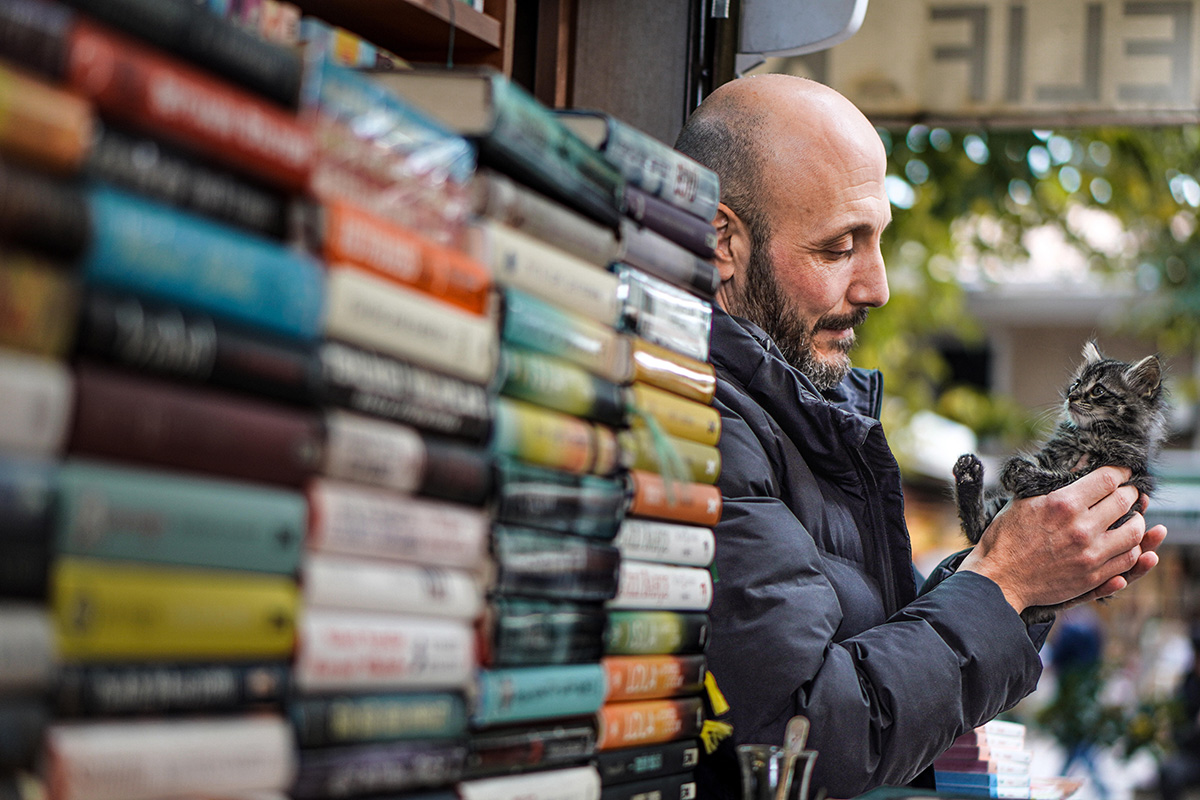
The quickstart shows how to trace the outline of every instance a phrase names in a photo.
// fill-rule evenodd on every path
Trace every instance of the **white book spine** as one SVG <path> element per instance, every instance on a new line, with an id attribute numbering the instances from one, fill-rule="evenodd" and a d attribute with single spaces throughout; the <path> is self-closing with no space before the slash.
<path id="1" fill-rule="evenodd" d="M 491 270 L 494 279 L 498 285 L 520 289 L 551 303 L 606 325 L 615 326 L 620 321 L 619 279 L 611 273 L 530 236 L 491 220 L 481 220 L 468 233 L 468 250 Z"/>
<path id="2" fill-rule="evenodd" d="M 0 348 L 0 450 L 12 450 L 35 455 L 52 455 L 60 452 L 64 447 L 73 406 L 73 380 L 69 368 L 58 362 Z"/>
<path id="3" fill-rule="evenodd" d="M 627 518 L 622 523 L 614 542 L 624 558 L 636 560 L 701 567 L 706 567 L 711 563 L 715 553 L 715 536 L 710 528 L 643 519 Z"/>
<path id="4" fill-rule="evenodd" d="M 284 790 L 291 784 L 296 768 L 291 727 L 274 714 L 229 719 L 140 721 L 56 724 L 48 730 L 46 739 L 48 795 L 56 800 L 152 800 L 165 797 Z"/>
<path id="5" fill-rule="evenodd" d="M 482 612 L 483 600 L 480 580 L 472 573 L 462 570 L 375 561 L 315 553 L 305 555 L 301 581 L 302 596 L 307 609 L 323 608 L 391 612 L 473 620 Z"/>
<path id="6" fill-rule="evenodd" d="M 456 504 L 414 498 L 386 490 L 319 479 L 309 485 L 310 517 L 309 548 L 318 551 L 389 559 L 434 566 L 445 566 L 472 569 L 479 567 L 486 559 L 489 528 L 488 516 L 481 510 Z"/>
<path id="7" fill-rule="evenodd" d="M 36 604 L 13 601 L 0 604 L 0 691 L 25 691 L 45 689 L 50 685 L 55 674 L 56 660 L 56 651 L 53 626 L 48 607 Z"/>
<path id="8" fill-rule="evenodd" d="M 402 689 L 458 689 L 470 685 L 477 662 L 472 625 L 463 621 L 362 612 L 314 609 L 306 612 L 301 621 L 294 667 L 294 679 L 298 688 L 305 692 Z"/>
<path id="9" fill-rule="evenodd" d="M 322 471 L 325 476 L 354 482 L 375 485 L 406 492 L 414 491 L 420 486 L 426 465 L 426 451 L 422 437 L 414 428 L 332 409 L 325 416 L 326 441 Z"/>
<path id="10" fill-rule="evenodd" d="M 625 314 L 628 327 L 643 338 L 674 351 L 702 361 L 708 361 L 712 311 L 711 304 L 681 289 L 634 266 L 621 264 L 615 270 L 621 280 L 626 306 Z M 632 225 L 630 236 L 656 236 L 666 245 L 682 251 L 678 246 L 648 230 L 639 231 Z M 625 241 L 630 240 L 622 234 Z"/>
<path id="11" fill-rule="evenodd" d="M 691 611 L 706 611 L 710 606 L 713 592 L 711 574 L 702 568 L 622 560 L 620 567 L 619 584 L 616 596 L 606 604 L 609 609 L 641 609 Z"/>
<path id="12" fill-rule="evenodd" d="M 600 775 L 594 766 L 544 771 L 493 778 L 478 779 L 460 782 L 457 786 L 460 800 L 599 800 L 601 789 Z"/>
<path id="13" fill-rule="evenodd" d="M 498 333 L 494 319 L 470 314 L 430 295 L 394 284 L 351 267 L 336 265 L 328 269 L 325 332 L 329 337 L 370 348 L 478 383 L 487 383 L 493 376 L 498 356 Z"/>

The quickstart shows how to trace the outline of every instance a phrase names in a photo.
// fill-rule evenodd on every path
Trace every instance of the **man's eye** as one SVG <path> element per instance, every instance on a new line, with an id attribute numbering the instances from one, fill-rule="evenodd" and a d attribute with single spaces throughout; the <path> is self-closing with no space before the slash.
<path id="1" fill-rule="evenodd" d="M 852 255 L 854 251 L 852 247 L 851 249 L 839 250 L 831 249 L 826 252 L 834 259 L 840 259 L 848 257 Z"/>

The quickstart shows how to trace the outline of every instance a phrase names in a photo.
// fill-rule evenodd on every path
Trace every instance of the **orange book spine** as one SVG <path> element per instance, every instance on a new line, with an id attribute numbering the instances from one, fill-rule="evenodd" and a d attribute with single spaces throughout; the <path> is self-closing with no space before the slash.
<path id="1" fill-rule="evenodd" d="M 698 736 L 703 723 L 703 708 L 701 697 L 608 703 L 602 706 L 598 712 L 598 751 L 673 741 Z"/>
<path id="2" fill-rule="evenodd" d="M 492 284 L 489 271 L 480 263 L 465 254 L 434 243 L 414 232 L 344 201 L 333 201 L 326 204 L 322 255 L 330 262 L 350 262 L 389 280 L 414 287 L 476 314 L 485 313 Z"/>
<path id="3" fill-rule="evenodd" d="M 94 102 L 102 112 L 154 134 L 169 138 L 280 187 L 295 190 L 304 189 L 315 158 L 315 143 L 310 131 L 293 114 L 199 71 L 81 19 L 71 31 L 67 69 L 67 84 Z"/>
<path id="4" fill-rule="evenodd" d="M 58 172 L 72 172 L 81 165 L 89 148 L 93 129 L 93 119 L 90 105 L 77 95 L 61 90 L 0 65 L 0 151 L 36 166 Z"/>
<path id="5" fill-rule="evenodd" d="M 702 690 L 706 669 L 706 660 L 703 654 L 690 655 L 650 655 L 608 656 L 601 660 L 607 682 L 606 702 L 658 699 L 694 694 Z"/>
<path id="6" fill-rule="evenodd" d="M 642 516 L 714 527 L 720 520 L 723 506 L 722 496 L 717 486 L 690 482 L 672 482 L 669 487 L 661 476 L 641 470 L 631 470 L 629 474 L 632 490 L 631 503 L 627 513 L 631 516 Z"/>

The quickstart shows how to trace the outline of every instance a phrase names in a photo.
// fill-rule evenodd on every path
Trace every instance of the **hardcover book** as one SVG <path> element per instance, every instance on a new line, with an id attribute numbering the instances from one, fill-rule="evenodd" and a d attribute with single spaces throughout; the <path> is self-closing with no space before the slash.
<path id="1" fill-rule="evenodd" d="M 619 587 L 616 596 L 606 604 L 612 609 L 657 609 L 683 611 L 707 611 L 712 601 L 712 577 L 708 569 L 623 560 L 621 566 Z"/>
<path id="2" fill-rule="evenodd" d="M 472 725 L 483 726 L 583 715 L 595 713 L 604 701 L 606 686 L 605 674 L 599 664 L 561 665 L 484 669 L 478 675 L 479 695 L 472 714 Z"/>
<path id="3" fill-rule="evenodd" d="M 629 336 L 632 381 L 648 384 L 702 404 L 711 404 L 716 388 L 715 368 L 711 364 L 688 357 L 635 336 Z"/>
<path id="4" fill-rule="evenodd" d="M 667 743 L 611 750 L 598 754 L 595 763 L 605 787 L 692 771 L 698 763 L 701 745 L 698 741 L 686 739 Z"/>
<path id="5" fill-rule="evenodd" d="M 700 361 L 708 361 L 712 308 L 711 304 L 634 266 L 615 264 L 613 270 L 620 280 L 624 304 L 622 327 L 644 339 Z"/>
<path id="6" fill-rule="evenodd" d="M 301 574 L 301 595 L 307 609 L 324 608 L 383 612 L 471 620 L 479 616 L 483 606 L 483 588 L 478 577 L 464 570 L 396 563 L 309 552 L 304 558 Z"/>
<path id="7" fill-rule="evenodd" d="M 531 772 L 523 774 L 461 781 L 457 788 L 460 800 L 599 800 L 601 788 L 598 774 L 593 766 L 588 766 Z"/>
<path id="8" fill-rule="evenodd" d="M 721 494 L 717 487 L 708 484 L 674 481 L 669 484 L 659 475 L 641 470 L 631 470 L 628 475 L 631 494 L 631 501 L 627 513 L 633 516 L 642 516 L 669 521 L 709 526 L 714 526 L 720 521 L 723 507 Z"/>
<path id="9" fill-rule="evenodd" d="M 631 184 L 626 184 L 624 191 L 624 211 L 628 218 L 688 250 L 702 259 L 710 259 L 716 251 L 717 233 L 710 220 L 704 220 L 687 213 Z M 711 298 L 719 285 L 719 278 L 715 269 L 710 272 L 700 270 L 694 275 L 691 289 Z"/>
<path id="10" fill-rule="evenodd" d="M 701 567 L 707 567 L 713 560 L 715 553 L 715 539 L 712 529 L 707 527 L 669 523 L 655 520 L 628 518 L 623 521 L 614 541 L 624 558 L 636 560 Z"/>
<path id="11" fill-rule="evenodd" d="M 51 555 L 52 527 L 58 499 L 57 460 L 37 458 L 18 458 L 8 453 L 0 455 L 0 517 L 5 523 L 0 529 L 0 595 L 10 598 L 23 598 L 40 601 L 46 598 L 48 571 Z"/>
<path id="12" fill-rule="evenodd" d="M 620 560 L 618 551 L 611 545 L 582 537 L 532 529 L 495 525 L 492 536 L 492 553 L 497 566 L 492 590 L 503 593 L 564 600 L 599 601 L 613 597 L 616 592 Z"/>
<path id="13" fill-rule="evenodd" d="M 62 666 L 55 685 L 54 698 L 57 713 L 66 716 L 104 716 L 241 711 L 279 709 L 290 688 L 290 664 L 285 660 L 274 662 L 188 663 L 72 664 Z"/>
<path id="14" fill-rule="evenodd" d="M 701 653 L 706 649 L 710 633 L 710 624 L 707 614 L 700 612 L 679 612 L 646 610 L 618 611 L 609 611 L 605 637 L 605 653 L 609 655 L 670 654 Z"/>
<path id="15" fill-rule="evenodd" d="M 549 720 L 530 725 L 479 731 L 470 736 L 466 775 L 467 779 L 513 772 L 522 772 L 584 763 L 595 754 L 596 732 L 594 715 L 575 719 Z"/>
<path id="16" fill-rule="evenodd" d="M 303 748 L 386 741 L 461 738 L 467 733 L 467 710 L 464 696 L 459 692 L 442 691 L 438 692 L 401 692 L 358 694 L 339 694 L 320 697 L 297 697 L 287 703 L 287 713 L 295 729 L 297 744 Z"/>
<path id="17" fill-rule="evenodd" d="M 485 665 L 493 667 L 509 667 L 594 662 L 598 662 L 602 652 L 602 642 L 606 621 L 605 613 L 599 604 L 544 600 L 530 598 L 495 596 L 491 602 L 484 621 L 485 644 L 481 659 Z"/>
<path id="18" fill-rule="evenodd" d="M 288 793 L 293 800 L 318 800 L 402 792 L 445 785 L 460 779 L 464 771 L 467 752 L 466 744 L 458 740 L 442 741 L 404 741 L 358 745 L 301 751 L 296 778 Z"/>
<path id="19" fill-rule="evenodd" d="M 51 358 L 60 358 L 66 355 L 73 341 L 78 320 L 79 291 L 77 282 L 64 265 L 35 253 L 0 248 L 0 348 L 14 349 L 33 355 Z"/>
<path id="20" fill-rule="evenodd" d="M 496 383 L 501 394 L 568 414 L 595 420 L 614 427 L 623 427 L 626 423 L 626 395 L 618 384 L 595 375 L 575 363 L 521 347 L 506 345 L 502 347 Z"/>
<path id="21" fill-rule="evenodd" d="M 696 783 L 691 771 L 628 783 L 604 786 L 601 795 L 602 800 L 664 800 L 693 800 L 697 797 Z"/>
<path id="22" fill-rule="evenodd" d="M 62 363 L 0 348 L 0 407 L 5 410 L 0 416 L 0 449 L 31 456 L 48 456 L 60 453 L 65 444 L 74 405 L 73 390 L 74 382 L 68 369 Z"/>
<path id="23" fill-rule="evenodd" d="M 713 446 L 718 445 L 721 429 L 720 413 L 710 405 L 686 398 L 678 394 L 643 383 L 634 382 L 627 389 L 630 405 L 639 415 L 653 417 L 665 433 Z"/>
<path id="24" fill-rule="evenodd" d="M 68 173 L 77 169 L 88 149 L 94 122 L 90 105 L 82 98 L 0 64 L 0 148 L 0 152 L 19 161 L 55 172 Z"/>
<path id="25" fill-rule="evenodd" d="M 494 453 L 577 474 L 612 475 L 620 464 L 620 454 L 615 433 L 611 428 L 576 417 L 500 396 L 494 402 L 494 424 L 491 448 Z"/>
<path id="26" fill-rule="evenodd" d="M 618 441 L 621 451 L 621 463 L 628 469 L 647 471 L 681 480 L 704 484 L 715 484 L 720 474 L 722 461 L 720 451 L 714 446 L 700 443 L 690 439 L 663 435 L 655 436 L 647 427 L 638 427 L 618 432 Z"/>
<path id="27" fill-rule="evenodd" d="M 624 487 L 621 481 L 588 475 L 575 475 L 566 472 L 538 467 L 508 458 L 499 458 L 496 467 L 495 517 L 497 521 L 520 526 L 529 526 L 610 541 L 621 522 L 626 502 Z"/>
<path id="28" fill-rule="evenodd" d="M 706 671 L 706 661 L 704 655 L 634 655 L 630 656 L 606 656 L 601 662 L 608 684 L 606 702 L 655 699 L 695 694 L 702 692 Z"/>
<path id="29" fill-rule="evenodd" d="M 606 703 L 598 710 L 599 732 L 598 749 L 602 751 L 686 739 L 693 739 L 699 735 L 704 718 L 703 701 L 699 696 L 682 698 Z"/>
<path id="30" fill-rule="evenodd" d="M 0 693 L 42 693 L 52 685 L 57 663 L 57 651 L 52 620 L 49 610 L 41 604 L 6 599 L 0 602 Z"/>
<path id="31" fill-rule="evenodd" d="M 631 371 L 629 342 L 612 328 L 572 313 L 518 290 L 506 289 L 502 293 L 504 307 L 501 328 L 501 339 L 506 343 L 567 360 L 610 382 L 621 384 L 628 381 Z"/>

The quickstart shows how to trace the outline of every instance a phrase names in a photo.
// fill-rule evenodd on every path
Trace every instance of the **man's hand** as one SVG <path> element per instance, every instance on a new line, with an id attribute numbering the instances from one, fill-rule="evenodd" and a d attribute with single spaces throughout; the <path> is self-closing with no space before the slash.
<path id="1" fill-rule="evenodd" d="M 1155 551 L 1167 533 L 1161 525 L 1146 531 L 1144 518 L 1139 512 L 1113 530 L 1107 528 L 1136 504 L 1141 511 L 1146 505 L 1135 487 L 1120 485 L 1131 477 L 1127 469 L 1103 467 L 1048 495 L 1016 500 L 999 513 L 958 569 L 977 572 L 997 582 L 1009 603 L 1019 612 L 1033 605 L 1054 605 L 1070 601 L 1083 601 L 1112 595 L 1153 568 L 1159 559 Z"/>

